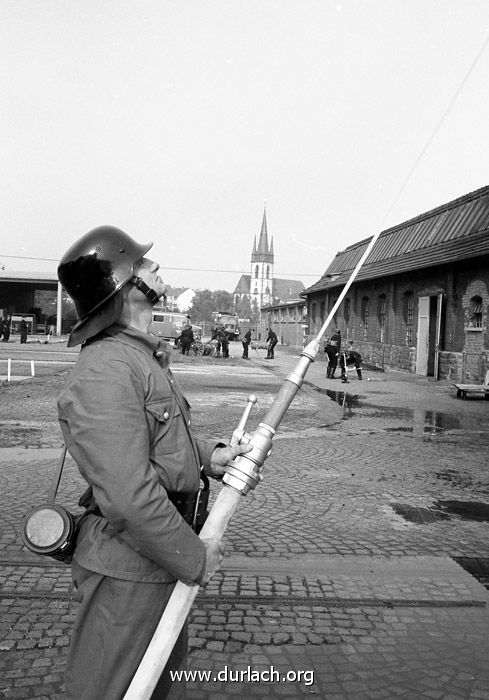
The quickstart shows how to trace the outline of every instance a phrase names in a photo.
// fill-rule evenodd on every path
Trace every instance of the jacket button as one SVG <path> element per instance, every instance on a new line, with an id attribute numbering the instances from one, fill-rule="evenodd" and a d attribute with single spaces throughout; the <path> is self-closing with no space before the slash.
<path id="1" fill-rule="evenodd" d="M 170 417 L 168 412 L 166 410 L 163 414 L 163 416 L 164 420 L 168 420 L 169 418 Z"/>

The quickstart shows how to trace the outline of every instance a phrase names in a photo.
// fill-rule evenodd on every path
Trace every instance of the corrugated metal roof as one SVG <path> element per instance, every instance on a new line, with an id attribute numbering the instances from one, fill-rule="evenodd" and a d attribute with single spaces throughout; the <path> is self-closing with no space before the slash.
<path id="1" fill-rule="evenodd" d="M 356 280 L 369 279 L 447 263 L 462 258 L 472 258 L 489 253 L 489 185 L 478 190 L 416 217 L 381 233 L 377 242 L 357 276 Z M 337 254 L 321 279 L 304 292 L 313 292 L 340 285 L 346 282 L 363 254 L 371 238 L 367 238 L 351 246 Z"/>

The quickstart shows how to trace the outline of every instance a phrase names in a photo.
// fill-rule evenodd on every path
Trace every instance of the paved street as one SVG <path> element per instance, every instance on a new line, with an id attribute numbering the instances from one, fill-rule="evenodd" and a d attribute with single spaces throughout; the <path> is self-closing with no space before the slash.
<path id="1" fill-rule="evenodd" d="M 328 700 L 349 700 L 405 698 L 489 699 L 488 589 L 489 539 L 489 479 L 486 456 L 489 439 L 489 402 L 479 398 L 458 400 L 453 386 L 395 372 L 365 370 L 362 383 L 350 374 L 349 383 L 325 379 L 325 363 L 320 358 L 310 367 L 304 385 L 285 417 L 264 470 L 264 482 L 244 499 L 226 534 L 227 556 L 222 571 L 199 594 L 190 617 L 190 670 L 211 674 L 188 684 L 190 700 L 242 697 L 272 698 L 314 696 Z M 0 477 L 2 524 L 0 536 L 0 698 L 62 698 L 62 670 L 76 607 L 71 598 L 69 569 L 53 560 L 38 558 L 23 550 L 18 530 L 23 513 L 46 493 L 61 443 L 53 406 L 28 421 L 2 407 L 0 426 Z M 249 362 L 240 359 L 239 344 L 231 344 L 231 360 L 175 357 L 175 372 L 193 407 L 195 430 L 209 436 L 231 436 L 250 392 L 259 398 L 248 425 L 251 432 L 263 416 L 298 357 L 279 349 L 275 361 L 265 361 L 263 351 L 253 351 Z M 68 462 L 58 500 L 73 509 L 83 486 L 72 462 Z M 8 407 L 12 389 L 0 384 L 0 396 Z M 32 381 L 33 393 L 41 378 Z"/>

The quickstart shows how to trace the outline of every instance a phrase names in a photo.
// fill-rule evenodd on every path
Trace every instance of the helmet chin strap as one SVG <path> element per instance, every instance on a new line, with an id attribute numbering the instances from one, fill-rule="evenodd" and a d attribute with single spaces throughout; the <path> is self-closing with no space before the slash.
<path id="1" fill-rule="evenodd" d="M 141 278 L 137 276 L 133 276 L 131 279 L 131 283 L 139 289 L 148 299 L 153 305 L 157 303 L 159 299 L 159 297 L 155 290 L 149 287 Z"/>

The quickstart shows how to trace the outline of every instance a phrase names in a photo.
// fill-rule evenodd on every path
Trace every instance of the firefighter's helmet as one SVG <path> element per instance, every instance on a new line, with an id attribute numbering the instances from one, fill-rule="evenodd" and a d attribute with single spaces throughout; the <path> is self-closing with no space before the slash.
<path id="1" fill-rule="evenodd" d="M 58 277 L 62 286 L 74 302 L 78 319 L 72 330 L 68 344 L 72 346 L 85 341 L 113 323 L 120 313 L 122 306 L 122 297 L 117 293 L 128 283 L 134 279 L 134 269 L 137 262 L 146 254 L 153 244 L 139 244 L 122 230 L 112 226 L 101 226 L 90 231 L 73 244 L 60 261 L 58 268 Z"/>

